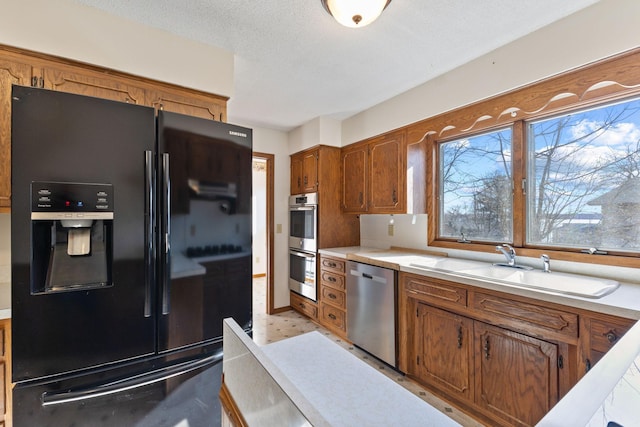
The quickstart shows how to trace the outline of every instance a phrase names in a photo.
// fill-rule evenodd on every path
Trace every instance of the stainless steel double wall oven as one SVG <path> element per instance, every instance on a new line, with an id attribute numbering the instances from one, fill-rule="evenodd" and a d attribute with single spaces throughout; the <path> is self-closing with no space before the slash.
<path id="1" fill-rule="evenodd" d="M 314 301 L 317 301 L 316 280 L 317 236 L 317 214 L 318 210 L 317 193 L 290 196 L 289 201 L 289 264 L 290 268 L 289 281 L 290 289 Z"/>

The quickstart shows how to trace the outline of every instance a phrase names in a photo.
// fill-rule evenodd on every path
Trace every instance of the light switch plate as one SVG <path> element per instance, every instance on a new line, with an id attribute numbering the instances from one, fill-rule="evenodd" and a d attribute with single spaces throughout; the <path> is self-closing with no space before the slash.
<path id="1" fill-rule="evenodd" d="M 393 236 L 394 234 L 394 224 L 389 224 L 388 227 L 388 236 Z"/>

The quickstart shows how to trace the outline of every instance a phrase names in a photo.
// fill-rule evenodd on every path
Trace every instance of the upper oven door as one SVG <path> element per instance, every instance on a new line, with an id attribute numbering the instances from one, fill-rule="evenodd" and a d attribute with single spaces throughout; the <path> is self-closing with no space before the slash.
<path id="1" fill-rule="evenodd" d="M 289 241 L 289 247 L 300 250 L 311 252 L 317 252 L 317 205 L 307 205 L 305 206 L 290 206 L 289 211 L 290 215 L 289 222 L 290 226 Z"/>

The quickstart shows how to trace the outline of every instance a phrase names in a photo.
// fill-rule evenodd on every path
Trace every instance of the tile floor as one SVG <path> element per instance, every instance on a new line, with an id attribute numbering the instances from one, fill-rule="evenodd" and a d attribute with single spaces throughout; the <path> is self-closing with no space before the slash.
<path id="1" fill-rule="evenodd" d="M 344 348 L 350 351 L 356 356 L 375 368 L 431 405 L 443 412 L 463 426 L 478 427 L 482 425 L 421 387 L 416 383 L 378 360 L 374 357 L 338 337 L 306 317 L 292 310 L 274 315 L 266 315 L 266 278 L 258 278 L 253 280 L 253 340 L 259 345 L 263 345 L 316 330 L 323 333 Z"/>

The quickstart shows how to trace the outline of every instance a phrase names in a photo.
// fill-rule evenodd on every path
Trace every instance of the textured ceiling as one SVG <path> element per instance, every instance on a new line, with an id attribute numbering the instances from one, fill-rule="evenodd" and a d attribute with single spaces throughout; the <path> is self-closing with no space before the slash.
<path id="1" fill-rule="evenodd" d="M 340 26 L 327 14 L 318 0 L 74 0 L 127 19 L 168 31 L 177 35 L 223 48 L 235 53 L 235 93 L 228 105 L 228 121 L 276 129 L 289 130 L 319 116 L 344 119 L 416 86 L 598 1 L 590 0 L 393 0 L 378 20 L 363 29 L 352 29 Z"/>

